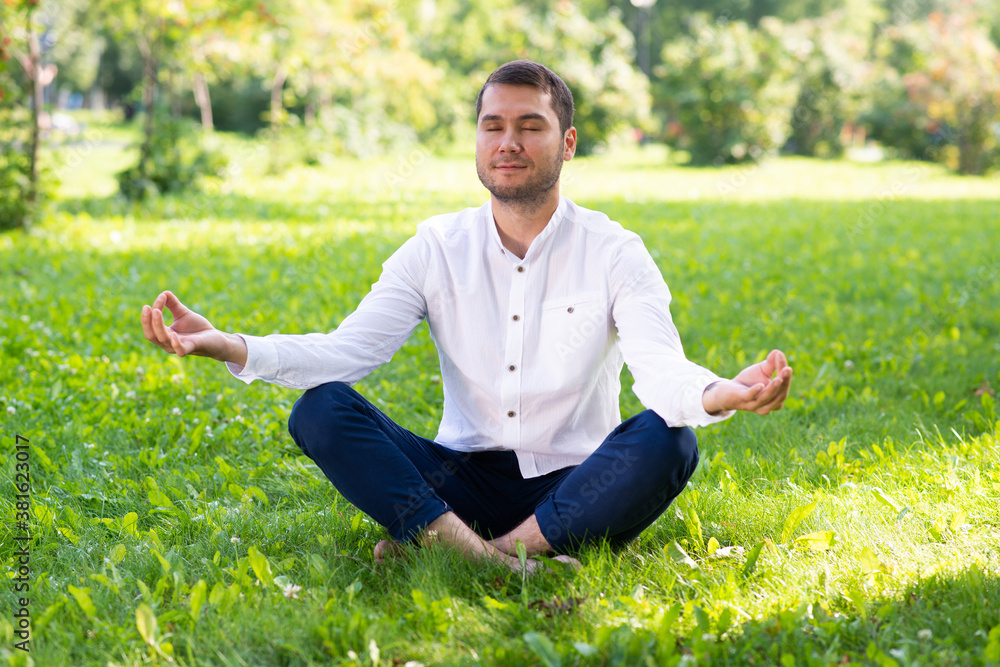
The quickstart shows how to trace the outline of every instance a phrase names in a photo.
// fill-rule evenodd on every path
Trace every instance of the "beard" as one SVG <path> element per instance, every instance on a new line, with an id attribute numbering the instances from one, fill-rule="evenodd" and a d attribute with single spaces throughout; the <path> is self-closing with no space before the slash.
<path id="1" fill-rule="evenodd" d="M 491 168 L 499 164 L 512 164 L 525 165 L 529 168 L 535 165 L 532 161 L 518 159 L 496 160 L 485 165 L 477 156 L 476 162 L 477 174 L 481 182 L 496 200 L 506 205 L 527 209 L 536 208 L 544 202 L 551 191 L 558 184 L 563 163 L 562 154 L 558 153 L 552 161 L 539 167 L 536 173 L 527 181 L 519 185 L 500 185 L 490 172 Z"/>

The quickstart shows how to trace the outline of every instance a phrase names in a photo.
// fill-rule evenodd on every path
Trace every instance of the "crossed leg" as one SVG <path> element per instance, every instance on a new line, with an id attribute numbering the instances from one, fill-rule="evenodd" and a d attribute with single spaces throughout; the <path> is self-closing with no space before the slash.
<path id="1" fill-rule="evenodd" d="M 378 561 L 406 552 L 405 543 L 448 545 L 470 558 L 495 560 L 520 571 L 520 561 L 515 557 L 517 541 L 523 543 L 529 557 L 557 552 L 557 559 L 579 565 L 564 552 L 596 539 L 627 542 L 652 523 L 681 491 L 698 463 L 697 443 L 690 429 L 669 427 L 649 410 L 621 424 L 583 464 L 526 480 L 521 477 L 514 453 L 502 451 L 459 453 L 402 429 L 356 392 L 342 383 L 332 383 L 308 390 L 296 404 L 288 426 L 301 451 L 314 460 L 344 497 L 389 530 L 394 539 L 380 541 L 373 554 Z M 538 568 L 538 561 L 530 561 L 528 569 Z"/>

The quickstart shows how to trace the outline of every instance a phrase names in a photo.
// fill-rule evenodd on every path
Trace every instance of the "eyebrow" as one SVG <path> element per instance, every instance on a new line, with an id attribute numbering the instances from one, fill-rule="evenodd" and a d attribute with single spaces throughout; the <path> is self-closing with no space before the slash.
<path id="1" fill-rule="evenodd" d="M 541 120 L 539 121 L 549 122 L 549 119 L 545 115 L 538 113 L 528 113 L 517 117 L 516 120 L 520 121 L 531 120 Z M 486 114 L 481 117 L 480 122 L 497 121 L 502 121 L 503 117 L 498 114 Z"/>

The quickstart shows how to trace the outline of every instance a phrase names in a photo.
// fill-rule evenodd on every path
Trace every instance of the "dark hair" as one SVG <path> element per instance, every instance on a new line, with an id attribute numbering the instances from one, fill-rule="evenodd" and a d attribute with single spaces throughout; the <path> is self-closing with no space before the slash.
<path id="1" fill-rule="evenodd" d="M 559 121 L 560 130 L 563 134 L 572 126 L 573 120 L 574 106 L 572 93 L 561 78 L 545 66 L 528 60 L 519 60 L 504 64 L 491 73 L 481 89 L 476 102 L 476 119 L 480 116 L 482 108 L 482 99 L 485 91 L 491 84 L 501 84 L 530 86 L 550 95 L 552 107 Z"/>

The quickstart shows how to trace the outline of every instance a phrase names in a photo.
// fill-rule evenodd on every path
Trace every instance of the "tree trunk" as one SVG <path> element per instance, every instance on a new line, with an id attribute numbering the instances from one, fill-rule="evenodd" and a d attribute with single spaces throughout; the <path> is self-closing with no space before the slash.
<path id="1" fill-rule="evenodd" d="M 214 127 L 209 88 L 202 72 L 196 71 L 194 75 L 193 84 L 193 90 L 196 103 L 200 110 L 201 116 L 201 123 L 205 131 L 212 132 Z"/>
<path id="2" fill-rule="evenodd" d="M 981 107 L 974 107 L 969 115 L 964 118 L 958 133 L 959 161 L 958 173 L 965 175 L 980 175 L 985 172 L 986 162 L 983 148 L 989 139 L 989 126 L 988 115 L 983 113 Z"/>
<path id="3" fill-rule="evenodd" d="M 277 129 L 281 123 L 283 108 L 283 99 L 282 92 L 287 73 L 283 65 L 279 65 L 272 80 L 271 95 L 270 122 L 273 129 Z"/>
<path id="4" fill-rule="evenodd" d="M 171 117 L 174 121 L 178 121 L 181 117 L 182 112 L 181 105 L 181 100 L 175 81 L 175 70 L 171 66 L 168 71 L 168 91 L 171 113 Z"/>
<path id="5" fill-rule="evenodd" d="M 144 137 L 140 152 L 139 168 L 141 180 L 145 180 L 149 171 L 149 165 L 152 155 L 152 144 L 154 125 L 154 110 L 157 82 L 157 65 L 152 48 L 148 48 L 143 55 L 143 105 L 145 114 L 144 125 Z"/>
<path id="6" fill-rule="evenodd" d="M 29 213 L 27 217 L 22 221 L 21 226 L 25 228 L 29 226 L 30 216 L 34 214 L 38 199 L 38 157 L 41 131 L 40 116 L 44 104 L 42 80 L 42 65 L 38 37 L 33 26 L 32 12 L 28 12 L 27 24 L 30 68 L 28 68 L 31 81 L 32 108 L 31 115 L 32 135 L 31 135 L 29 179 L 28 188 L 26 195 Z"/>
<path id="7" fill-rule="evenodd" d="M 284 65 L 279 65 L 272 80 L 271 95 L 270 122 L 269 130 L 271 141 L 270 152 L 270 161 L 269 172 L 277 173 L 281 170 L 279 157 L 280 149 L 280 142 L 279 133 L 283 117 L 283 105 L 282 90 L 287 75 Z"/>
<path id="8" fill-rule="evenodd" d="M 163 32 L 163 23 L 161 19 L 159 26 L 148 26 L 144 27 L 137 45 L 143 60 L 143 84 L 142 103 L 145 111 L 143 138 L 138 167 L 140 180 L 146 182 L 150 171 L 150 163 L 152 159 L 152 145 L 154 130 L 155 107 L 158 88 L 158 64 L 157 60 L 159 40 Z"/>
<path id="9" fill-rule="evenodd" d="M 320 89 L 318 96 L 317 118 L 319 125 L 325 129 L 330 129 L 332 125 L 333 94 L 327 81 L 327 85 Z"/>

